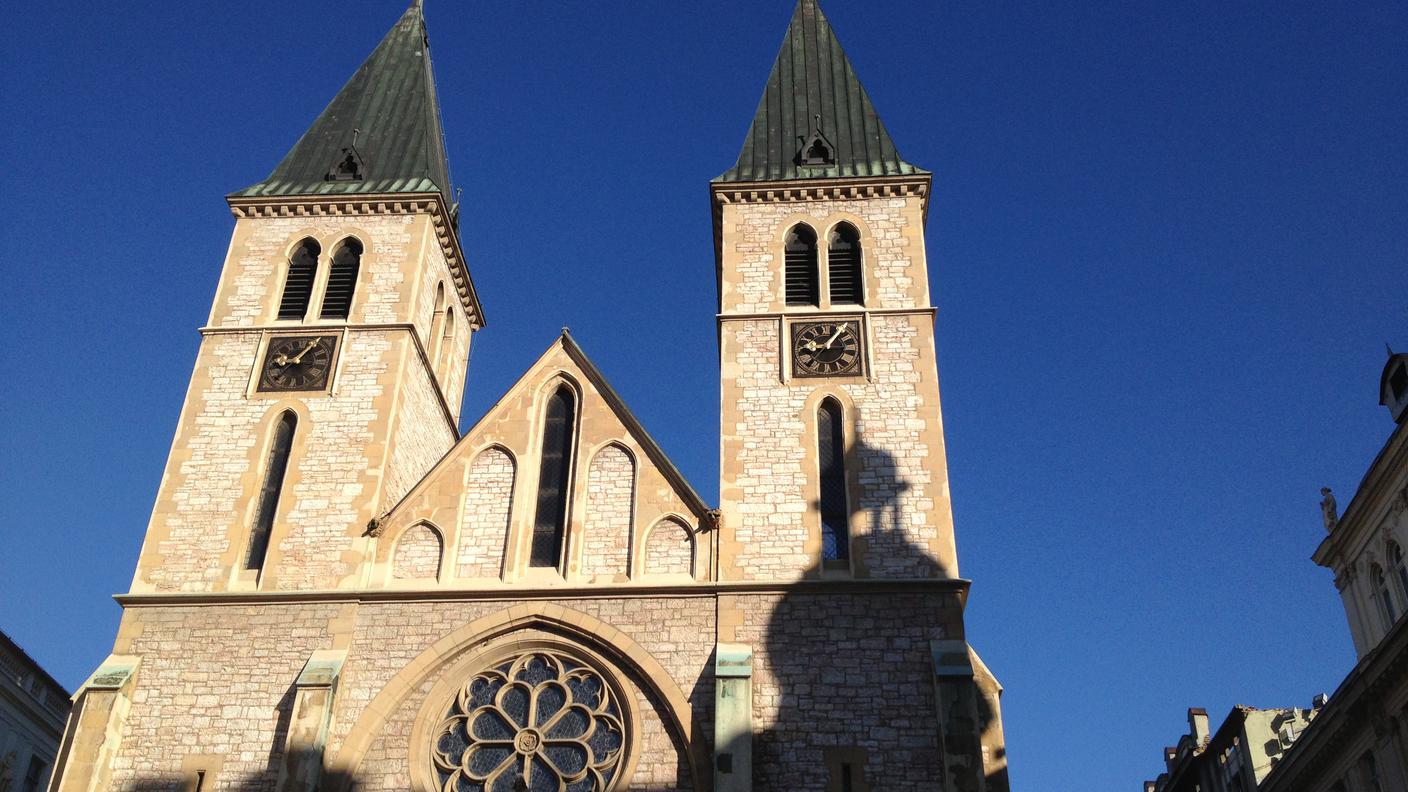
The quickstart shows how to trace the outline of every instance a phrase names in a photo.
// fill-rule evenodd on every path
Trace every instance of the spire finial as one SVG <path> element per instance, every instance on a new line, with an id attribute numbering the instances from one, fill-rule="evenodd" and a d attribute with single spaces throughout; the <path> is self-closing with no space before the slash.
<path id="1" fill-rule="evenodd" d="M 1386 346 L 1388 357 L 1391 358 L 1395 355 L 1395 353 L 1390 344 L 1387 341 L 1385 345 Z"/>

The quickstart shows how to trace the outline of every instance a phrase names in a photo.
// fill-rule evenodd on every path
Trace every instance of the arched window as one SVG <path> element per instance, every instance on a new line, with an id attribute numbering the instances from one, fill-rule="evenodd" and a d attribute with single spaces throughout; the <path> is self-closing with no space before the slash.
<path id="1" fill-rule="evenodd" d="M 347 319 L 349 315 L 357 280 L 363 248 L 362 244 L 356 238 L 349 238 L 340 245 L 334 254 L 322 305 L 320 319 Z"/>
<path id="2" fill-rule="evenodd" d="M 818 278 L 817 235 L 811 228 L 804 224 L 798 224 L 788 232 L 785 243 L 785 300 L 787 305 L 817 305 L 819 301 Z"/>
<path id="3" fill-rule="evenodd" d="M 443 332 L 443 324 L 446 318 L 445 303 L 445 290 L 444 283 L 440 282 L 437 286 L 430 322 L 430 326 L 426 341 L 426 352 L 433 365 L 438 365 L 440 342 Z"/>
<path id="4" fill-rule="evenodd" d="M 439 359 L 436 363 L 437 372 L 439 376 L 447 376 L 449 367 L 446 362 L 453 356 L 454 320 L 452 311 L 448 306 L 444 313 L 442 338 L 438 341 L 439 347 Z"/>
<path id="5" fill-rule="evenodd" d="M 1375 602 L 1385 622 L 1386 629 L 1391 629 L 1396 622 L 1398 613 L 1388 584 L 1382 569 L 1376 564 L 1370 570 L 1371 597 Z"/>
<path id="6" fill-rule="evenodd" d="M 276 424 L 264 470 L 264 479 L 256 509 L 245 565 L 246 569 L 261 570 L 266 557 L 275 516 L 288 465 L 297 419 L 293 412 L 285 410 Z"/>
<path id="7" fill-rule="evenodd" d="M 830 301 L 834 304 L 859 304 L 863 303 L 861 245 L 859 233 L 855 227 L 848 223 L 841 223 L 829 234 L 828 249 L 828 270 Z"/>
<path id="8" fill-rule="evenodd" d="M 847 495 L 846 491 L 844 427 L 841 407 L 834 399 L 826 398 L 820 405 L 817 416 L 818 454 L 820 477 L 819 507 L 822 531 L 822 560 L 844 560 L 849 558 Z"/>
<path id="9" fill-rule="evenodd" d="M 1390 565 L 1399 581 L 1400 592 L 1404 597 L 1404 601 L 1408 603 L 1408 560 L 1400 546 L 1395 542 L 1389 544 L 1388 553 Z"/>
<path id="10" fill-rule="evenodd" d="M 575 417 L 575 399 L 572 389 L 564 383 L 549 398 L 546 406 L 537 503 L 530 556 L 530 565 L 534 567 L 560 567 L 565 530 Z"/>
<path id="11" fill-rule="evenodd" d="M 317 268 L 317 260 L 321 250 L 320 246 L 314 239 L 304 239 L 296 246 L 291 255 L 283 291 L 280 302 L 277 318 L 281 320 L 303 320 L 307 312 Z"/>

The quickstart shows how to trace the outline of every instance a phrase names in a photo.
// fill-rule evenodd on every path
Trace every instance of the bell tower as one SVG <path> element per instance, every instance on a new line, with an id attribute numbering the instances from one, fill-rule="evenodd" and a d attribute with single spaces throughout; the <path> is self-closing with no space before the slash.
<path id="1" fill-rule="evenodd" d="M 902 158 L 815 0 L 802 0 L 796 10 L 736 165 L 712 183 L 716 235 L 722 375 L 721 508 L 728 526 L 721 572 L 728 580 L 812 577 L 958 578 L 948 486 L 924 232 L 932 175 Z"/>
<path id="2" fill-rule="evenodd" d="M 716 746 L 723 744 L 715 788 L 733 791 L 802 787 L 788 757 L 812 757 L 828 789 L 937 788 L 952 792 L 1005 792 L 1008 787 L 999 684 L 967 642 L 964 613 L 969 583 L 959 575 L 951 510 L 925 235 L 932 174 L 903 159 L 816 0 L 799 0 L 736 164 L 711 184 L 717 265 L 721 386 L 719 580 L 738 587 L 719 599 L 718 656 L 735 658 L 753 689 L 752 707 L 731 706 L 747 699 L 747 686 L 716 695 Z M 892 704 L 882 704 L 866 676 L 884 679 L 912 692 Z M 894 722 L 902 709 L 905 734 L 886 745 L 864 723 Z M 830 672 L 844 656 L 854 673 Z"/>
<path id="3" fill-rule="evenodd" d="M 133 592 L 334 589 L 360 586 L 367 574 L 367 525 L 397 502 L 455 442 L 471 336 L 484 322 L 461 249 L 423 14 L 418 2 L 410 7 L 268 178 L 227 198 L 236 223 L 199 353 L 132 587 Z"/>

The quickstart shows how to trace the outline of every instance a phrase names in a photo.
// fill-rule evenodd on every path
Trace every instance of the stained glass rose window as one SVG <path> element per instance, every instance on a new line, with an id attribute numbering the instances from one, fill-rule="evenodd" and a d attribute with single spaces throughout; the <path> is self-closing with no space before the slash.
<path id="1" fill-rule="evenodd" d="M 608 792 L 620 771 L 627 734 L 621 708 L 603 676 L 585 663 L 553 650 L 533 650 L 475 674 L 456 694 L 455 699 L 435 733 L 431 757 L 441 792 Z"/>

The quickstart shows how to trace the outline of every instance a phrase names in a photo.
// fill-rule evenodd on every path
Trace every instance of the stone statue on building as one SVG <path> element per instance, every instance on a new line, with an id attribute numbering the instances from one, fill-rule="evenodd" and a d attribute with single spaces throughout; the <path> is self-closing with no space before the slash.
<path id="1" fill-rule="evenodd" d="M 1338 522 L 1338 509 L 1336 500 L 1331 489 L 1327 487 L 1323 487 L 1320 491 L 1323 497 L 1321 503 L 1322 514 L 1325 526 L 1327 532 L 1333 532 Z"/>

